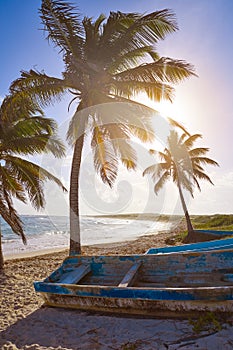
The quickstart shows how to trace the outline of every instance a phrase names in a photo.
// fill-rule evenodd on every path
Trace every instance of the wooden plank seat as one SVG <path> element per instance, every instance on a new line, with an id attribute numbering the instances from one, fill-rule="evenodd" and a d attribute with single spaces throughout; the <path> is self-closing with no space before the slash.
<path id="1" fill-rule="evenodd" d="M 58 281 L 58 283 L 69 284 L 76 284 L 85 276 L 91 271 L 91 269 L 90 265 L 86 265 L 82 264 L 70 272 L 67 272 L 62 275 Z"/>
<path id="2" fill-rule="evenodd" d="M 118 287 L 128 287 L 133 284 L 137 276 L 138 271 L 142 264 L 141 262 L 138 262 L 131 266 L 131 267 L 126 274 L 122 280 L 119 284 Z"/>

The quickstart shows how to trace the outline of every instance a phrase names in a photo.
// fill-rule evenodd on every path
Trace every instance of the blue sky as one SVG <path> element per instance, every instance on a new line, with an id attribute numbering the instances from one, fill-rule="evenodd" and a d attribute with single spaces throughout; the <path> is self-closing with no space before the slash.
<path id="1" fill-rule="evenodd" d="M 232 155 L 233 143 L 232 135 L 233 125 L 233 101 L 232 97 L 233 87 L 233 71 L 231 67 L 233 59 L 232 33 L 233 29 L 233 2 L 229 0 L 157 0 L 151 0 L 144 2 L 142 0 L 114 1 L 105 0 L 95 1 L 72 0 L 78 6 L 81 14 L 95 17 L 102 12 L 108 15 L 110 11 L 135 12 L 148 13 L 157 9 L 170 8 L 175 12 L 180 30 L 166 39 L 157 47 L 161 55 L 186 60 L 195 66 L 199 78 L 192 78 L 177 86 L 175 99 L 173 105 L 166 104 L 154 107 L 162 110 L 184 124 L 191 133 L 203 133 L 203 145 L 210 147 L 209 156 L 219 162 L 220 168 L 209 168 L 208 171 L 215 184 L 214 188 L 202 182 L 202 193 L 195 192 L 195 199 L 189 202 L 189 206 L 192 213 L 232 213 L 233 173 Z M 3 98 L 7 93 L 10 83 L 20 75 L 20 71 L 32 68 L 45 71 L 49 75 L 59 76 L 63 68 L 63 63 L 56 49 L 49 45 L 45 38 L 38 12 L 41 2 L 37 0 L 12 1 L 0 1 L 1 62 L 0 97 Z M 125 210 L 133 211 L 144 210 L 145 194 L 145 183 L 137 173 L 132 188 L 136 189 L 135 198 Z M 46 116 L 55 118 L 63 131 L 69 117 L 67 110 L 67 100 L 53 108 L 46 109 Z M 68 210 L 63 208 L 63 201 L 67 202 L 67 198 L 57 194 L 61 198 L 55 208 L 52 198 L 56 190 L 48 188 L 48 212 L 60 214 Z M 154 210 L 172 211 L 166 206 L 164 197 L 153 198 L 158 203 L 162 201 Z M 118 198 L 117 188 L 110 194 L 105 187 L 101 190 L 102 194 L 106 192 L 106 197 Z M 28 207 L 17 205 L 21 213 L 32 212 Z M 123 172 L 122 178 L 132 182 L 132 177 Z M 83 212 L 88 211 L 89 203 L 83 203 Z M 174 195 L 172 190 L 166 190 L 167 196 Z M 97 187 L 102 188 L 97 178 Z"/>

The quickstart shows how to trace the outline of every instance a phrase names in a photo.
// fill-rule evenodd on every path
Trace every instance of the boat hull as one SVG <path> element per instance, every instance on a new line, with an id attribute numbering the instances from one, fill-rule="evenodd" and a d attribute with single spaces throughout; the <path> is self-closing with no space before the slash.
<path id="1" fill-rule="evenodd" d="M 233 310 L 233 300 L 188 300 L 176 299 L 172 300 L 164 299 L 156 299 L 136 298 L 103 297 L 89 296 L 67 295 L 61 294 L 43 293 L 43 297 L 46 305 L 54 307 L 77 309 L 84 311 L 119 314 L 148 316 L 159 317 L 173 317 L 186 318 L 204 312 L 231 313 Z M 232 290 L 225 291 L 220 295 L 228 297 L 230 292 L 232 296 Z"/>
<path id="2" fill-rule="evenodd" d="M 165 317 L 187 317 L 204 311 L 227 313 L 233 311 L 233 250 L 225 250 L 221 251 L 195 252 L 157 255 L 105 256 L 80 256 L 67 258 L 60 267 L 42 282 L 34 282 L 36 292 L 41 293 L 47 305 L 59 307 L 74 308 L 81 310 L 137 315 Z"/>
<path id="3" fill-rule="evenodd" d="M 209 241 L 195 243 L 180 245 L 174 246 L 170 246 L 158 248 L 151 248 L 145 253 L 148 254 L 159 254 L 185 252 L 202 252 L 214 250 L 232 250 L 233 248 L 233 238 L 229 238 L 225 239 L 221 239 Z"/>

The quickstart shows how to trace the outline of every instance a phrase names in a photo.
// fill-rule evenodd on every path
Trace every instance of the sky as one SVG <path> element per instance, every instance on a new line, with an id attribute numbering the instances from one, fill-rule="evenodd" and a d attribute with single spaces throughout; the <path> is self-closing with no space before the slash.
<path id="1" fill-rule="evenodd" d="M 215 168 L 206 168 L 215 185 L 201 182 L 202 192 L 195 191 L 193 199 L 186 197 L 191 214 L 233 213 L 233 166 L 232 158 L 233 140 L 232 136 L 233 124 L 233 101 L 232 97 L 233 87 L 233 72 L 232 68 L 233 56 L 232 34 L 233 30 L 233 2 L 229 0 L 150 0 L 144 1 L 140 0 L 116 1 L 106 0 L 96 1 L 73 0 L 82 15 L 95 18 L 101 13 L 108 15 L 110 11 L 149 13 L 156 10 L 168 8 L 173 10 L 177 18 L 179 31 L 169 36 L 158 45 L 159 55 L 184 60 L 194 65 L 198 77 L 193 77 L 176 86 L 176 93 L 173 103 L 153 104 L 141 97 L 141 102 L 146 103 L 179 121 L 192 133 L 199 133 L 204 136 L 200 144 L 210 148 L 209 156 L 218 162 L 221 167 Z M 41 4 L 39 0 L 16 0 L 6 1 L 0 0 L 1 64 L 0 99 L 4 98 L 12 81 L 20 76 L 20 70 L 35 69 L 60 78 L 63 67 L 62 59 L 58 52 L 45 38 L 38 12 Z M 181 212 L 177 190 L 169 183 L 158 197 L 154 196 L 149 180 L 140 176 L 144 166 L 150 163 L 152 159 L 147 159 L 145 146 L 137 144 L 138 151 L 148 163 L 140 162 L 137 173 L 128 173 L 122 168 L 115 187 L 110 191 L 94 174 L 91 154 L 87 149 L 84 155 L 81 188 L 81 213 L 86 214 L 97 214 L 125 212 L 155 212 L 174 213 Z M 53 185 L 46 185 L 47 204 L 44 214 L 55 215 L 66 215 L 68 211 L 68 196 L 63 194 Z M 59 162 L 47 157 L 38 157 L 34 160 L 56 173 L 68 186 L 68 177 L 70 169 L 71 150 L 68 146 L 67 157 Z M 66 110 L 70 100 L 66 99 L 61 103 L 45 110 L 46 116 L 57 119 L 59 131 L 64 137 L 71 114 Z M 30 214 L 35 212 L 29 207 L 16 202 L 17 209 L 23 214 Z"/>

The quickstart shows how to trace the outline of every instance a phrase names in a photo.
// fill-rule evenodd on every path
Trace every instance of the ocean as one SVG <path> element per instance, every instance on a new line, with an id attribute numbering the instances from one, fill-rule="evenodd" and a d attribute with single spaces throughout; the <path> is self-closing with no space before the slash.
<path id="1" fill-rule="evenodd" d="M 1 220 L 1 227 L 3 248 L 4 256 L 37 251 L 62 248 L 68 248 L 69 244 L 69 221 L 68 217 L 62 216 L 57 216 L 35 215 L 31 216 L 20 216 L 24 224 L 24 229 L 27 239 L 27 245 L 23 245 L 21 238 L 12 232 L 9 226 Z M 111 243 L 121 242 L 127 240 L 133 240 L 143 235 L 155 234 L 161 231 L 169 229 L 170 225 L 166 222 L 161 222 L 154 219 L 146 220 L 139 217 L 135 218 L 131 218 L 95 217 L 83 216 L 81 219 L 81 245 L 89 245 Z"/>

